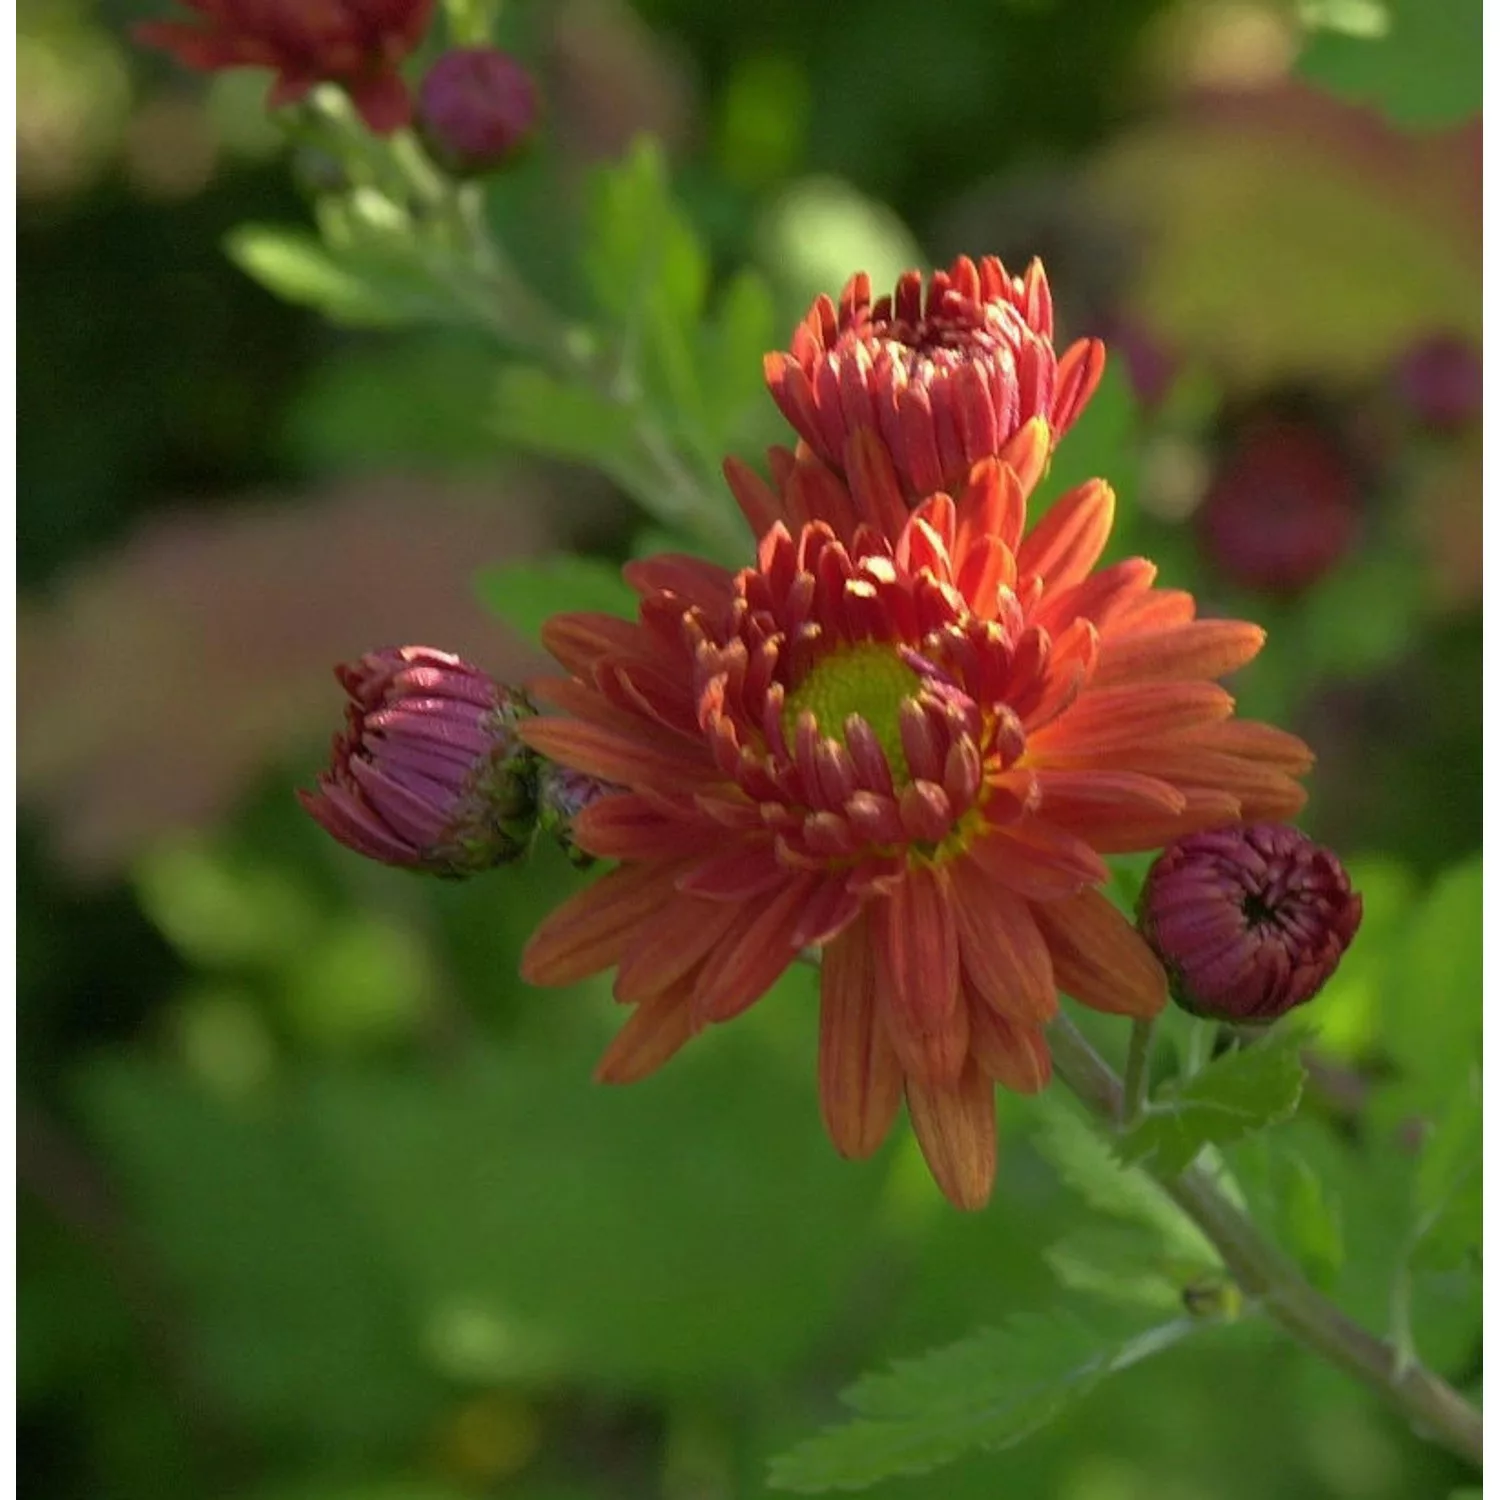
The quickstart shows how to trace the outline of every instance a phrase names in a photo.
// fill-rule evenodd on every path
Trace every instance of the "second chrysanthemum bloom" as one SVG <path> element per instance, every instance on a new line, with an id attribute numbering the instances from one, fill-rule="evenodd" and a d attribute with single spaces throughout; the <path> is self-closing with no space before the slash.
<path id="1" fill-rule="evenodd" d="M 1113 492 L 1098 480 L 1067 495 L 1026 535 L 1026 486 L 1006 462 L 978 463 L 955 499 L 940 492 L 906 514 L 905 483 L 887 448 L 865 436 L 848 482 L 799 486 L 788 506 L 769 488 L 756 495 L 757 522 L 778 504 L 752 566 L 734 574 L 694 559 L 662 556 L 625 569 L 642 602 L 636 622 L 585 613 L 555 617 L 544 639 L 570 675 L 537 687 L 561 716 L 527 722 L 522 733 L 542 755 L 620 787 L 581 811 L 572 832 L 582 850 L 620 865 L 554 913 L 529 943 L 522 970 L 533 983 L 561 985 L 616 966 L 615 996 L 635 1009 L 600 1066 L 603 1079 L 626 1082 L 652 1071 L 698 1030 L 751 1006 L 805 949 L 822 947 L 820 1093 L 825 1123 L 839 1151 L 861 1157 L 880 1145 L 904 1097 L 923 1152 L 944 1193 L 963 1208 L 986 1201 L 995 1168 L 995 1084 L 1034 1092 L 1051 1072 L 1044 1032 L 1061 990 L 1102 1011 L 1149 1016 L 1166 1001 L 1166 977 L 1150 949 L 1104 895 L 1104 853 L 1153 849 L 1188 831 L 1244 818 L 1287 818 L 1301 806 L 1307 747 L 1272 727 L 1232 720 L 1233 700 L 1214 680 L 1254 657 L 1263 633 L 1248 623 L 1197 620 L 1190 595 L 1154 588 L 1154 567 L 1138 558 L 1095 570 L 1113 521 Z"/>

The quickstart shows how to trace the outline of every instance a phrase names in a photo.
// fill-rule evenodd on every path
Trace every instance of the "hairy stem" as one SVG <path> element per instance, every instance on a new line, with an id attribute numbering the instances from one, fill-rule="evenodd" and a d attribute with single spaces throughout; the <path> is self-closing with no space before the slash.
<path id="1" fill-rule="evenodd" d="M 1177 1174 L 1158 1177 L 1164 1189 L 1213 1244 L 1246 1296 L 1256 1299 L 1266 1312 L 1300 1343 L 1371 1388 L 1406 1415 L 1414 1428 L 1478 1466 L 1482 1463 L 1482 1423 L 1479 1411 L 1436 1374 L 1357 1324 L 1313 1288 L 1290 1258 L 1267 1240 L 1248 1216 L 1227 1198 L 1209 1174 L 1196 1166 Z M 1111 1124 L 1122 1119 L 1127 1094 L 1118 1076 L 1066 1017 L 1059 1017 L 1048 1030 L 1056 1073 L 1091 1111 Z"/>

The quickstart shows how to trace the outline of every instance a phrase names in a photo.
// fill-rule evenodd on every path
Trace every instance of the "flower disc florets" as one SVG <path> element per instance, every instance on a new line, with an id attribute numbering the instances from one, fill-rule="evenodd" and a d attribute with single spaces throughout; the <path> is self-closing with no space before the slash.
<path id="1" fill-rule="evenodd" d="M 813 452 L 837 470 L 851 467 L 847 449 L 851 435 L 862 429 L 874 432 L 889 451 L 906 497 L 912 502 L 941 489 L 961 489 L 973 464 L 991 456 L 1014 457 L 1011 446 L 1033 421 L 1044 425 L 1043 447 L 1048 449 L 1073 423 L 1097 385 L 1104 363 L 1103 345 L 1096 339 L 1080 340 L 1059 358 L 1054 350 L 1052 302 L 1044 269 L 1034 260 L 1023 277 L 1011 277 L 998 257 L 958 258 L 948 271 L 935 271 L 924 293 L 920 272 L 903 274 L 892 296 L 872 300 L 870 279 L 862 273 L 850 279 L 836 308 L 827 296 L 819 298 L 794 335 L 790 352 L 766 357 L 766 381 L 781 410 Z"/>

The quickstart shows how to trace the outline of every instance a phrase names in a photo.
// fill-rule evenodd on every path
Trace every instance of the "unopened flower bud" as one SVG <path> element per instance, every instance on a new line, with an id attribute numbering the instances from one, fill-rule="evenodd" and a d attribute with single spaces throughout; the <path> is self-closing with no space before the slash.
<path id="1" fill-rule="evenodd" d="M 537 819 L 539 828 L 556 840 L 572 863 L 583 869 L 593 862 L 593 857 L 578 846 L 573 837 L 573 823 L 578 814 L 598 797 L 621 790 L 612 784 L 550 761 L 542 760 L 539 765 L 537 783 Z"/>
<path id="2" fill-rule="evenodd" d="M 438 58 L 421 83 L 417 120 L 423 139 L 435 160 L 454 175 L 478 175 L 497 169 L 512 160 L 529 139 L 538 117 L 538 94 L 529 73 L 512 55 L 491 46 L 451 50 Z"/>
<path id="3" fill-rule="evenodd" d="M 1139 902 L 1140 927 L 1168 971 L 1177 1004 L 1196 1015 L 1236 1022 L 1269 1022 L 1311 999 L 1333 973 L 1361 923 L 1362 903 L 1337 858 L 1292 827 L 1276 824 L 1231 826 L 1187 835 L 1168 846 L 1149 871 Z"/>
<path id="4" fill-rule="evenodd" d="M 535 818 L 535 757 L 516 734 L 519 721 L 535 712 L 523 692 L 502 686 L 456 656 L 419 645 L 373 652 L 334 670 L 350 697 L 345 730 L 334 738 L 332 767 L 319 775 L 316 792 L 298 792 L 303 806 L 329 833 L 355 851 L 383 863 L 455 877 L 470 875 L 517 858 L 529 845 Z"/>

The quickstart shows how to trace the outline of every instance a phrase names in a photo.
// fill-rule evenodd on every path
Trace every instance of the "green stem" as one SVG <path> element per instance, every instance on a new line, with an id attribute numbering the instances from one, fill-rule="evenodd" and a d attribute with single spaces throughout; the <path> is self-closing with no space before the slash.
<path id="1" fill-rule="evenodd" d="M 1154 1018 L 1134 1020 L 1127 1057 L 1120 1116 L 1121 1128 L 1129 1128 L 1140 1116 L 1146 1103 L 1149 1085 L 1149 1064 L 1151 1041 L 1155 1023 Z"/>
<path id="2" fill-rule="evenodd" d="M 1225 1196 L 1209 1174 L 1194 1166 L 1177 1175 L 1159 1176 L 1162 1187 L 1213 1244 L 1246 1296 L 1257 1300 L 1267 1313 L 1300 1343 L 1371 1388 L 1405 1415 L 1413 1426 L 1478 1467 L 1482 1464 L 1482 1420 L 1478 1410 L 1440 1377 L 1357 1324 L 1311 1286 L 1294 1263 L 1264 1237 L 1248 1216 Z M 1126 1092 L 1118 1076 L 1066 1017 L 1059 1017 L 1048 1030 L 1056 1074 L 1092 1112 L 1109 1122 L 1121 1120 Z"/>

